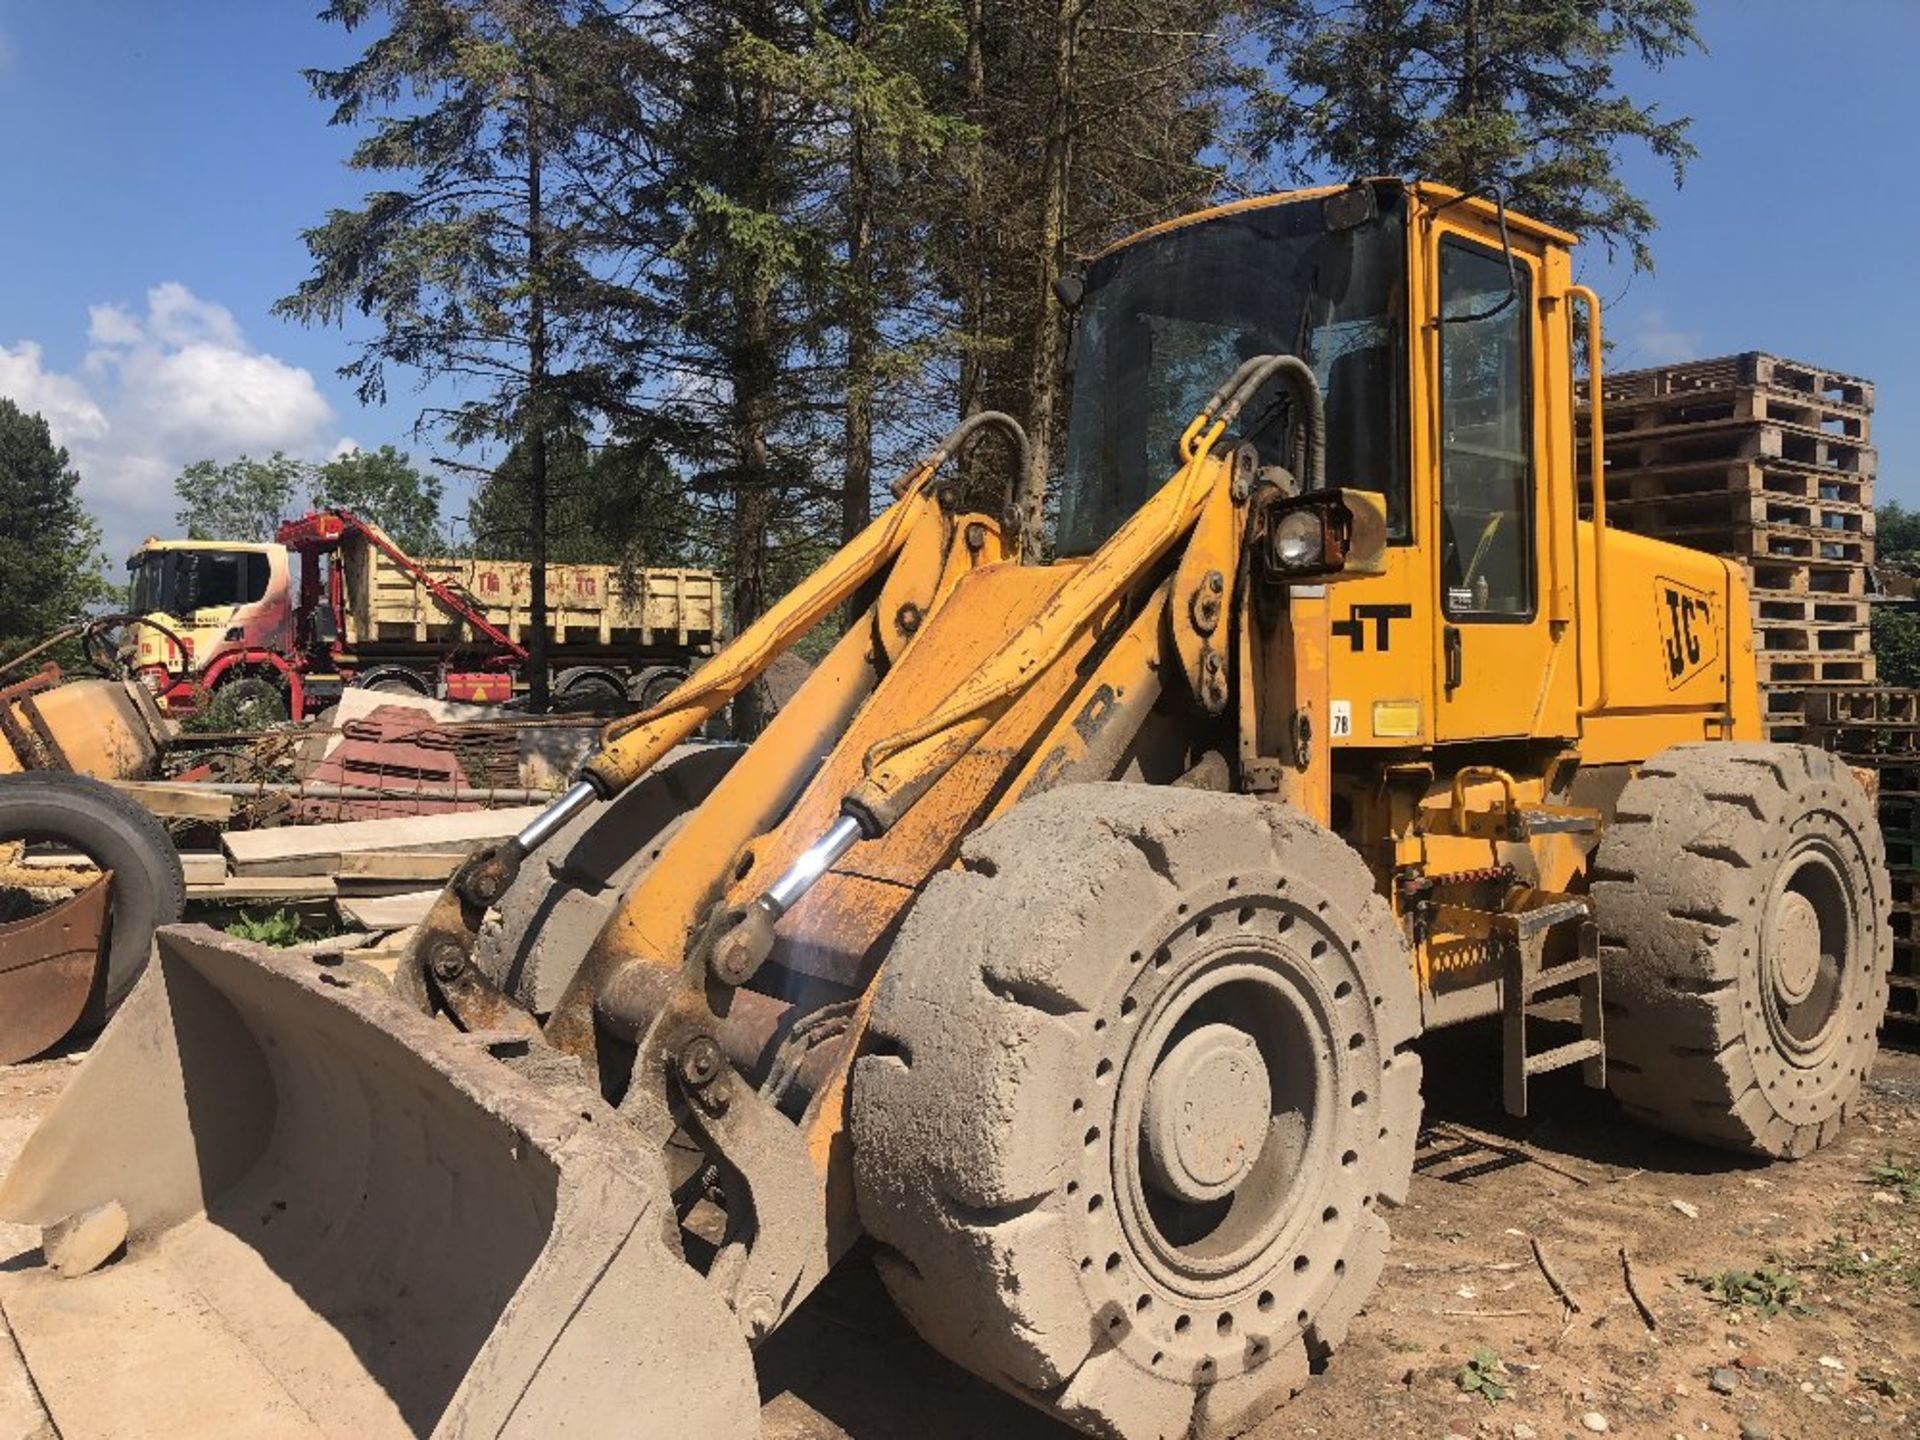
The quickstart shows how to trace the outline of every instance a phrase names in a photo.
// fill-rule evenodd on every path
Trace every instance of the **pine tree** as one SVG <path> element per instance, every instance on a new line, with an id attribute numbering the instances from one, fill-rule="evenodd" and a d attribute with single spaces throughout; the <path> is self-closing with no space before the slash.
<path id="1" fill-rule="evenodd" d="M 112 594 L 101 573 L 105 560 L 100 529 L 78 498 L 79 473 L 71 467 L 67 450 L 54 444 L 46 420 L 0 397 L 0 652 L 14 652 L 77 620 Z"/>
<path id="2" fill-rule="evenodd" d="M 597 330 L 605 317 L 606 247 L 602 185 L 614 160 L 598 120 L 620 87 L 602 67 L 619 28 L 593 0 L 333 0 L 321 15 L 351 30 L 386 22 L 359 59 L 341 70 L 308 72 L 315 95 L 333 104 L 332 123 L 369 129 L 348 160 L 355 170 L 393 178 L 394 188 L 374 191 L 358 209 L 335 211 L 305 236 L 315 270 L 277 309 L 305 322 L 340 323 L 351 310 L 372 319 L 375 331 L 344 370 L 368 403 L 384 400 L 389 365 L 459 382 L 464 399 L 427 409 L 420 420 L 463 453 L 488 442 L 525 445 L 532 581 L 528 676 L 530 703 L 538 710 L 546 701 L 547 446 L 551 436 L 586 423 L 609 406 L 611 384 Z"/>
<path id="3" fill-rule="evenodd" d="M 1621 150 L 1639 143 L 1668 165 L 1677 186 L 1694 154 L 1687 118 L 1669 119 L 1623 92 L 1616 66 L 1627 57 L 1655 70 L 1701 46 L 1690 0 L 1264 0 L 1274 75 L 1255 108 L 1254 143 L 1295 167 L 1334 178 L 1384 174 L 1437 180 L 1472 192 L 1495 187 L 1525 214 L 1628 250 L 1636 269 L 1652 269 L 1653 209 L 1619 176 Z"/>
<path id="4" fill-rule="evenodd" d="M 957 386 L 960 410 L 1006 409 L 1025 420 L 1033 445 L 1032 497 L 1037 506 L 1053 462 L 1068 320 L 1054 291 L 1055 281 L 1111 243 L 1147 226 L 1215 201 L 1228 186 L 1221 162 L 1224 106 L 1251 82 L 1238 57 L 1243 32 L 1237 6 L 1206 0 L 992 0 L 967 0 L 958 108 L 977 128 L 977 142 L 960 167 L 942 263 L 962 334 Z"/>

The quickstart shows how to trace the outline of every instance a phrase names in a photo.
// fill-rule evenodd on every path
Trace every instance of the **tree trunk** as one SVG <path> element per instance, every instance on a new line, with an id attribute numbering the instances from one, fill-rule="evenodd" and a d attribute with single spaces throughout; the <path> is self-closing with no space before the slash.
<path id="1" fill-rule="evenodd" d="M 548 358 L 545 306 L 545 244 L 542 199 L 542 162 L 536 107 L 529 82 L 526 110 L 528 201 L 527 255 L 529 280 L 527 435 L 529 502 L 529 615 L 531 631 L 527 644 L 526 674 L 528 706 L 534 714 L 545 712 L 549 702 L 549 617 L 547 591 L 548 522 L 548 442 L 551 420 L 547 404 Z"/>
<path id="2" fill-rule="evenodd" d="M 732 624 L 736 633 L 759 617 L 767 606 L 768 539 L 775 506 L 771 468 L 771 445 L 778 361 L 772 337 L 772 285 L 765 258 L 750 251 L 736 258 L 737 285 L 735 347 L 731 368 L 734 469 L 730 566 L 732 574 Z M 764 84 L 742 98 L 744 181 L 748 202 L 763 214 L 770 206 L 774 95 Z M 737 740 L 755 737 L 766 719 L 760 685 L 749 685 L 733 703 L 732 731 Z"/>
<path id="3" fill-rule="evenodd" d="M 873 292 L 873 178 L 869 153 L 871 120 L 857 101 L 850 117 L 847 256 L 850 297 L 847 308 L 846 403 L 844 434 L 845 460 L 842 501 L 842 538 L 851 539 L 870 522 L 873 451 L 874 363 L 877 342 Z M 853 0 L 853 45 L 860 49 L 868 39 L 868 9 L 866 0 Z"/>
<path id="4" fill-rule="evenodd" d="M 1031 340 L 1028 421 L 1032 466 L 1027 481 L 1026 532 L 1037 538 L 1042 532 L 1045 495 L 1061 381 L 1064 315 L 1053 287 L 1063 267 L 1072 164 L 1072 139 L 1079 28 L 1088 0 L 1058 0 L 1053 75 L 1040 190 L 1040 227 L 1037 239 L 1037 311 Z"/>
<path id="5" fill-rule="evenodd" d="M 983 408 L 986 379 L 985 346 L 990 275 L 988 255 L 988 213 L 985 156 L 986 149 L 985 0 L 966 0 L 965 85 L 965 115 L 977 132 L 968 147 L 965 166 L 967 193 L 963 231 L 967 239 L 961 321 L 964 342 L 961 358 L 958 401 L 962 415 L 970 415 Z"/>

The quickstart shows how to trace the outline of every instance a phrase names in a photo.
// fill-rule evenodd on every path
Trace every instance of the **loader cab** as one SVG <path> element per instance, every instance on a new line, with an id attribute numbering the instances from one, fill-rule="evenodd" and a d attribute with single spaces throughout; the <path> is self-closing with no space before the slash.
<path id="1" fill-rule="evenodd" d="M 1090 269 L 1078 330 L 1056 549 L 1062 555 L 1089 554 L 1172 473 L 1175 440 L 1211 390 L 1247 355 L 1290 352 L 1312 366 L 1326 400 L 1328 484 L 1381 493 L 1390 531 L 1385 574 L 1344 581 L 1330 592 L 1330 731 L 1335 747 L 1413 748 L 1455 740 L 1572 736 L 1579 731 L 1579 637 L 1572 632 L 1576 539 L 1568 235 L 1444 187 L 1378 181 L 1230 205 L 1148 231 L 1099 257 Z M 1256 445 L 1260 464 L 1296 474 L 1293 420 L 1279 388 L 1245 408 L 1232 440 Z"/>

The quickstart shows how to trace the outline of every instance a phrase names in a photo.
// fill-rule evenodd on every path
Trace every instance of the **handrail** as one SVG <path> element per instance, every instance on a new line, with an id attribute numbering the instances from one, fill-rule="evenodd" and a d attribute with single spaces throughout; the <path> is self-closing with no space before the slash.
<path id="1" fill-rule="evenodd" d="M 1597 661 L 1597 683 L 1595 699 L 1583 708 L 1583 714 L 1594 714 L 1608 708 L 1609 680 L 1606 617 L 1607 577 L 1607 507 L 1602 370 L 1602 323 L 1600 298 L 1591 287 L 1576 284 L 1568 286 L 1568 296 L 1583 301 L 1587 308 L 1587 338 L 1589 377 L 1589 449 L 1592 473 L 1591 512 L 1594 535 L 1594 586 L 1593 629 Z"/>

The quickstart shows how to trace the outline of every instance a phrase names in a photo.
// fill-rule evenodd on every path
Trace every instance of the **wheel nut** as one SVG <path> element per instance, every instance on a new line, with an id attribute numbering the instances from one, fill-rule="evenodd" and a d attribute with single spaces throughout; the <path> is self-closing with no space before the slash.
<path id="1" fill-rule="evenodd" d="M 690 1086 L 697 1088 L 708 1086 L 720 1072 L 724 1058 L 716 1041 L 708 1036 L 697 1036 L 682 1050 L 679 1067 L 682 1079 Z"/>
<path id="2" fill-rule="evenodd" d="M 436 942 L 431 951 L 429 964 L 434 975 L 444 981 L 450 981 L 458 977 L 465 968 L 467 957 L 463 946 L 457 941 L 449 938 Z"/>

